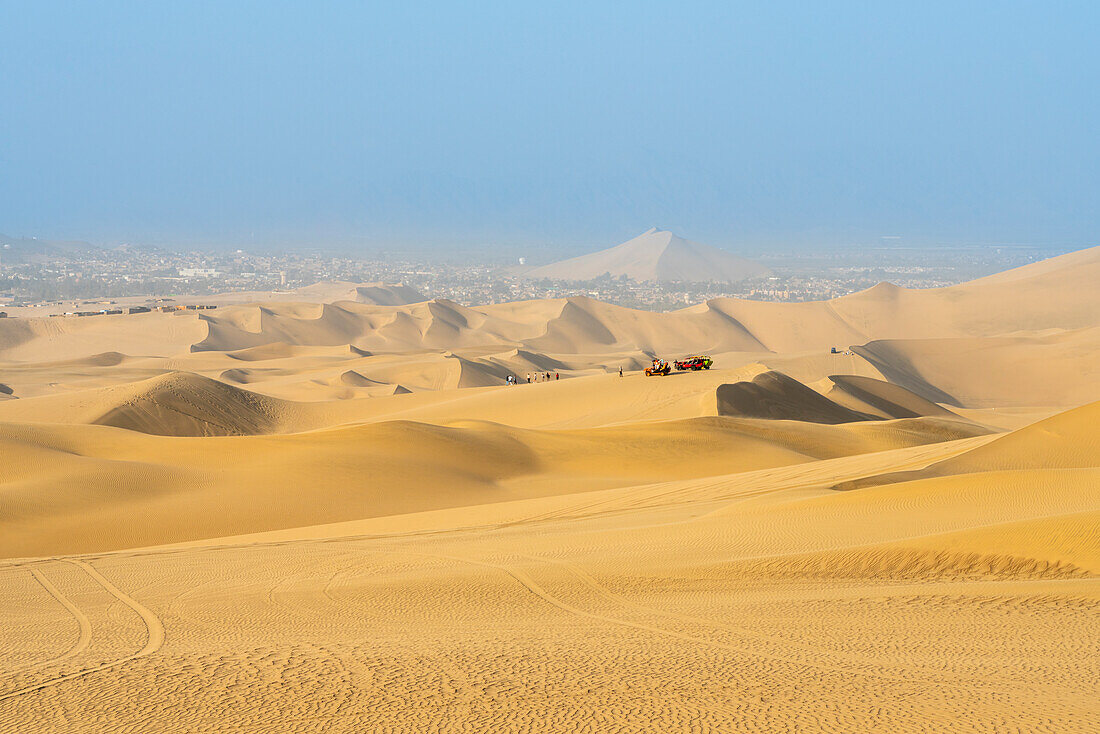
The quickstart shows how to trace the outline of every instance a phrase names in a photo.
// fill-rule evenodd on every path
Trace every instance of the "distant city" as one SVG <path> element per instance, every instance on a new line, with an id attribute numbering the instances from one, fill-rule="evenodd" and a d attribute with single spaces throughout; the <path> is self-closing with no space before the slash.
<path id="1" fill-rule="evenodd" d="M 845 248 L 822 252 L 759 253 L 753 258 L 772 272 L 733 283 L 656 282 L 604 276 L 582 282 L 526 277 L 523 264 L 441 262 L 427 257 L 371 258 L 321 250 L 286 253 L 255 251 L 180 251 L 140 246 L 95 247 L 81 243 L 48 242 L 35 239 L 0 238 L 0 307 L 35 307 L 119 297 L 203 296 L 242 291 L 287 291 L 325 281 L 404 283 L 431 298 L 443 298 L 467 305 L 583 295 L 627 307 L 665 311 L 719 297 L 791 302 L 828 299 L 863 290 L 885 280 L 906 288 L 931 288 L 955 284 L 1056 255 L 1066 250 L 1025 246 L 913 248 Z"/>

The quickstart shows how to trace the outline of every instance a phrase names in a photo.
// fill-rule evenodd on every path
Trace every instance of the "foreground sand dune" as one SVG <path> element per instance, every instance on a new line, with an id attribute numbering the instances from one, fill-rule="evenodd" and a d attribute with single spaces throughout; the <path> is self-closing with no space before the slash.
<path id="1" fill-rule="evenodd" d="M 0 446 L 8 460 L 0 471 L 8 517 L 0 544 L 0 555 L 18 556 L 107 550 L 418 511 L 683 478 L 716 475 L 983 435 L 989 431 L 967 422 L 930 418 L 836 427 L 715 417 L 572 431 L 537 431 L 476 422 L 447 427 L 406 421 L 388 421 L 279 436 L 186 439 L 147 435 L 114 427 L 0 424 Z"/>
<path id="2" fill-rule="evenodd" d="M 954 288 L 910 292 L 886 285 L 822 304 L 775 304 L 722 300 L 656 315 L 577 298 L 470 308 L 443 301 L 374 305 L 414 297 L 393 288 L 361 292 L 354 283 L 317 286 L 313 302 L 278 300 L 193 312 L 68 319 L 6 319 L 0 328 L 0 732 L 384 731 L 1096 732 L 1100 726 L 1100 349 L 1100 250 L 1093 249 Z M 707 350 L 716 368 L 649 379 L 637 371 L 651 359 Z"/>
<path id="3" fill-rule="evenodd" d="M 1001 470 L 836 494 L 822 486 L 831 481 L 993 450 L 988 438 L 975 438 L 715 477 L 399 516 L 179 547 L 75 558 L 11 561 L 0 570 L 10 649 L 0 700 L 0 728 L 16 732 L 35 726 L 42 710 L 69 711 L 73 730 L 114 731 L 141 720 L 159 730 L 574 730 L 585 727 L 608 731 L 697 729 L 769 731 L 964 730 L 1093 731 L 1100 722 L 1096 699 L 1100 560 L 1091 539 L 1098 520 L 1097 469 Z M 1091 434 L 1065 433 L 1062 453 L 1075 453 Z"/>

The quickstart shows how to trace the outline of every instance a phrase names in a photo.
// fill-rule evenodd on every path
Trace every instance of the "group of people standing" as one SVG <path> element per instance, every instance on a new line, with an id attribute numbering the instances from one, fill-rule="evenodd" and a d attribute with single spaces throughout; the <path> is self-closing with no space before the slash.
<path id="1" fill-rule="evenodd" d="M 536 373 L 526 373 L 526 383 L 556 380 L 560 380 L 560 373 L 540 372 Z M 507 375 L 507 385 L 515 385 L 518 381 L 516 375 Z"/>
<path id="2" fill-rule="evenodd" d="M 536 373 L 526 373 L 526 383 L 556 380 L 560 380 L 560 373 L 556 372 L 540 372 Z M 507 385 L 514 385 L 518 383 L 518 379 L 516 375 L 509 374 L 506 379 Z M 619 376 L 623 378 L 623 370 L 621 366 L 619 368 Z"/>

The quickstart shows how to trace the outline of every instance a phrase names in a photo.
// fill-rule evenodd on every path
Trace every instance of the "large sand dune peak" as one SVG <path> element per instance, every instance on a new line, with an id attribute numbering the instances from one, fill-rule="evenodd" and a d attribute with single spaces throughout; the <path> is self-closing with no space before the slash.
<path id="1" fill-rule="evenodd" d="M 536 268 L 527 273 L 527 277 L 566 280 L 589 280 L 606 275 L 613 277 L 623 276 L 639 281 L 735 282 L 767 274 L 769 269 L 761 265 L 719 249 L 686 240 L 668 231 L 653 228 L 615 247 Z"/>

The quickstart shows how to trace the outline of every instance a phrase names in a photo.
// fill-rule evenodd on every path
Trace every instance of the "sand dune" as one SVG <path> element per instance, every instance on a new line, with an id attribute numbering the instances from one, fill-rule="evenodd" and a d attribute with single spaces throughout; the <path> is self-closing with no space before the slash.
<path id="1" fill-rule="evenodd" d="M 1001 437 L 987 446 L 969 452 L 949 461 L 936 465 L 935 470 L 944 474 L 979 471 L 1046 468 L 1071 469 L 1100 466 L 1100 432 L 1096 429 L 1100 418 L 1100 402 L 1083 406 L 1057 415 Z"/>
<path id="2" fill-rule="evenodd" d="M 139 400 L 109 411 L 86 426 L 0 424 L 0 432 L 15 464 L 0 473 L 6 499 L 20 521 L 9 523 L 0 554 L 23 555 L 82 552 L 213 537 L 397 513 L 743 471 L 984 435 L 985 430 L 959 422 L 888 422 L 849 428 L 713 417 L 574 431 L 534 431 L 481 422 L 442 426 L 404 421 L 390 421 L 278 436 L 251 436 L 219 440 L 162 437 L 171 429 L 176 437 L 271 433 L 279 405 L 230 405 L 243 399 L 222 386 L 220 412 L 190 401 L 220 383 L 183 376 L 148 387 Z M 149 407 L 150 393 L 170 393 L 166 404 Z M 185 401 L 172 391 L 190 390 Z M 192 409 L 184 414 L 180 401 Z M 313 490 L 301 492 L 305 481 Z"/>
<path id="3" fill-rule="evenodd" d="M 49 560 L 3 569 L 0 593 L 21 599 L 9 644 L 23 668 L 6 679 L 0 713 L 9 728 L 30 725 L 34 698 L 74 704 L 91 720 L 144 721 L 172 729 L 237 728 L 357 729 L 485 726 L 518 731 L 544 721 L 563 730 L 619 706 L 623 716 L 673 728 L 693 720 L 705 728 L 727 728 L 747 719 L 794 730 L 818 729 L 846 684 L 863 693 L 826 727 L 858 732 L 885 718 L 918 728 L 954 728 L 960 714 L 977 729 L 996 728 L 1012 699 L 1012 726 L 1087 732 L 1096 720 L 1090 694 L 1096 657 L 1097 558 L 1080 533 L 1096 526 L 1095 472 L 1053 485 L 1038 474 L 983 474 L 979 483 L 915 483 L 844 493 L 819 488 L 823 480 L 933 462 L 972 449 L 980 437 L 727 475 L 483 505 L 84 559 L 87 568 Z M 491 470 L 453 449 L 442 456 L 463 477 Z M 41 634 L 44 625 L 65 629 L 67 613 L 92 630 L 87 637 Z M 271 439 L 163 439 L 98 427 L 90 430 L 152 442 L 254 441 Z M 234 684 L 249 692 L 245 703 L 226 708 L 217 697 Z M 629 691 L 680 688 L 655 707 Z M 488 451 L 511 445 L 508 431 L 479 437 Z M 286 680 L 313 687 L 314 694 L 287 694 Z M 420 441 L 447 435 L 406 424 Z M 307 719 L 294 712 L 304 699 L 317 708 Z M 558 717 L 564 696 L 579 719 Z M 725 708 L 732 680 L 739 707 Z M 124 683 L 128 696 L 115 698 L 109 692 Z M 88 674 L 107 660 L 112 672 Z"/>
<path id="4" fill-rule="evenodd" d="M 625 276 L 640 281 L 736 282 L 769 274 L 769 269 L 760 264 L 734 255 L 726 251 L 686 240 L 668 231 L 652 228 L 641 235 L 614 247 L 529 270 L 525 275 L 531 278 L 547 278 L 563 280 L 589 280 L 606 275 L 613 277 Z"/>
<path id="5" fill-rule="evenodd" d="M 897 385 L 867 377 L 852 375 L 832 375 L 808 386 L 778 371 L 761 371 L 749 380 L 719 385 L 716 392 L 718 414 L 722 415 L 804 421 L 831 424 L 871 420 L 935 416 L 966 421 L 962 417 Z"/>
<path id="6" fill-rule="evenodd" d="M 1039 335 L 957 339 L 875 341 L 852 349 L 870 362 L 891 381 L 933 401 L 968 407 L 1007 407 L 1045 405 L 1068 407 L 1100 399 L 1100 365 L 1096 357 L 1100 343 L 1100 330 L 1094 327 Z"/>
<path id="7" fill-rule="evenodd" d="M 396 306 L 422 302 L 428 300 L 423 294 L 404 284 L 395 284 L 374 283 L 356 286 L 356 298 L 358 302 L 375 305 Z"/>
<path id="8" fill-rule="evenodd" d="M 867 415 L 883 419 L 908 418 L 927 416 L 958 417 L 956 414 L 899 386 L 885 381 L 858 375 L 832 375 L 814 387 L 823 393 L 829 400 L 849 409 Z"/>
<path id="9" fill-rule="evenodd" d="M 132 358 L 115 351 L 109 351 L 68 360 L 62 360 L 40 363 L 39 366 L 45 368 L 85 367 L 114 367 Z"/>
<path id="10" fill-rule="evenodd" d="M 345 384 L 357 387 L 367 387 L 386 384 L 368 378 L 353 370 L 348 370 L 340 375 L 340 381 Z"/>
<path id="11" fill-rule="evenodd" d="M 241 390 L 217 381 L 186 373 L 171 373 L 127 386 L 107 387 L 81 393 L 25 400 L 12 404 L 4 418 L 12 420 L 26 419 L 50 423 L 82 423 L 111 426 L 152 434 L 171 436 L 214 436 L 265 433 L 276 431 L 292 408 L 281 401 Z"/>
<path id="12" fill-rule="evenodd" d="M 0 359 L 25 362 L 51 362 L 75 360 L 111 352 L 129 355 L 164 355 L 188 352 L 193 344 L 203 339 L 207 331 L 206 326 L 193 312 L 179 312 L 171 314 L 156 313 L 118 316 L 101 316 L 90 318 L 25 318 L 0 320 Z"/>
<path id="13" fill-rule="evenodd" d="M 249 362 L 257 362 L 291 358 L 306 352 L 304 348 L 285 343 L 276 341 L 253 347 L 225 351 L 226 356 L 234 359 Z"/>
<path id="14" fill-rule="evenodd" d="M 870 415 L 851 410 L 823 396 L 799 382 L 779 372 L 769 371 L 755 376 L 751 381 L 720 385 L 717 390 L 718 414 L 723 415 L 804 421 L 828 424 L 846 423 L 870 419 Z"/>
<path id="15" fill-rule="evenodd" d="M 465 420 L 480 420 L 527 428 L 590 428 L 644 421 L 681 419 L 717 415 L 715 389 L 724 382 L 750 378 L 764 368 L 750 365 L 739 369 L 680 374 L 667 379 L 647 378 L 637 373 L 623 378 L 614 375 L 598 374 L 508 387 L 491 387 L 424 392 L 344 406 L 346 419 L 365 420 L 402 419 L 442 424 Z M 394 366 L 395 374 L 410 377 L 404 368 Z M 522 381 L 526 374 L 518 372 Z"/>
<path id="16" fill-rule="evenodd" d="M 1092 247 L 1050 258 L 991 275 L 972 281 L 973 284 L 999 284 L 1026 281 L 1052 274 L 1070 275 L 1075 281 L 1083 284 L 1096 273 L 1097 260 L 1100 255 L 1100 247 Z M 1073 271 L 1077 268 L 1084 268 L 1080 278 Z"/>
<path id="17" fill-rule="evenodd" d="M 80 355 L 84 337 L 96 336 L 100 354 L 106 342 L 118 344 L 151 336 L 147 322 L 176 326 L 174 333 L 189 340 L 174 352 L 191 349 L 233 351 L 280 342 L 302 346 L 352 345 L 369 350 L 504 345 L 542 352 L 597 353 L 610 347 L 648 352 L 707 351 L 789 352 L 861 344 L 875 340 L 1005 336 L 1013 333 L 1094 328 L 1098 297 L 1090 285 L 1100 278 L 1100 248 L 1092 248 L 1059 265 L 1059 258 L 1005 281 L 987 279 L 949 288 L 908 291 L 884 284 L 867 291 L 827 302 L 785 304 L 719 299 L 668 314 L 635 311 L 581 298 L 469 308 L 440 300 L 404 306 L 373 306 L 348 302 L 312 304 L 287 302 L 232 306 L 215 311 L 78 319 L 12 319 L 0 325 L 0 354 L 9 359 L 34 359 L 32 345 L 53 342 L 71 357 Z M 172 333 L 155 333 L 155 348 L 108 348 L 124 354 L 162 354 L 174 341 Z"/>
<path id="18" fill-rule="evenodd" d="M 325 280 L 306 286 L 288 290 L 266 291 L 237 291 L 213 295 L 188 298 L 188 302 L 216 305 L 220 307 L 237 304 L 252 303 L 281 302 L 332 303 L 342 301 L 350 301 L 376 305 L 402 305 L 416 303 L 428 300 L 425 296 L 414 289 L 402 283 L 383 283 L 379 282 L 361 283 L 345 281 Z"/>
<path id="19" fill-rule="evenodd" d="M 329 303 L 283 301 L 222 306 L 216 311 L 61 319 L 9 319 L 0 325 L 0 354 L 8 384 L 21 395 L 30 396 L 143 378 L 179 369 L 218 378 L 229 366 L 199 363 L 193 353 L 226 354 L 238 360 L 259 362 L 310 356 L 341 348 L 348 363 L 360 357 L 435 353 L 437 366 L 404 379 L 372 374 L 367 365 L 347 364 L 304 377 L 297 388 L 285 374 L 263 373 L 280 380 L 248 382 L 254 389 L 285 399 L 331 398 L 317 392 L 315 380 L 328 381 L 351 368 L 370 378 L 418 390 L 503 383 L 506 373 L 549 370 L 579 374 L 641 368 L 652 356 L 675 357 L 702 351 L 723 356 L 722 365 L 733 368 L 758 362 L 807 383 L 835 373 L 886 379 L 932 402 L 971 408 L 1070 406 L 1098 399 L 1097 328 L 1098 294 L 1090 285 L 1100 273 L 1100 250 L 1095 248 L 1024 269 L 1006 279 L 987 279 L 949 288 L 909 291 L 884 284 L 864 292 L 827 302 L 783 304 L 719 299 L 671 313 L 643 312 L 579 298 L 468 307 L 440 300 L 397 306 L 375 306 L 347 300 Z M 106 354 L 122 360 L 142 360 L 129 371 L 95 363 Z M 856 354 L 830 354 L 830 348 L 852 346 Z M 463 359 L 462 369 L 441 360 Z"/>
<path id="20" fill-rule="evenodd" d="M 422 293 L 403 283 L 354 283 L 342 281 L 323 281 L 312 285 L 284 292 L 282 300 L 330 303 L 349 300 L 372 305 L 396 306 L 417 303 L 429 300 Z M 239 296 L 231 295 L 237 302 L 246 301 L 260 302 L 271 300 L 265 293 L 254 293 L 243 299 Z M 230 293 L 216 299 L 221 301 L 231 297 Z"/>
<path id="21" fill-rule="evenodd" d="M 720 299 L 671 313 L 646 313 L 580 298 L 468 307 L 445 301 L 375 306 L 393 293 L 359 293 L 360 284 L 332 284 L 205 311 L 77 318 L 0 319 L 0 731 L 970 731 L 1091 732 L 1100 730 L 1095 681 L 1100 679 L 1100 378 L 1100 248 L 951 288 L 912 292 L 886 285 L 826 303 L 778 304 Z M 652 358 L 702 352 L 715 357 L 714 369 L 648 378 L 638 372 Z"/>
<path id="22" fill-rule="evenodd" d="M 1100 402 L 1067 411 L 1012 432 L 983 447 L 917 471 L 878 475 L 843 483 L 837 488 L 847 490 L 892 483 L 978 472 L 1043 469 L 1086 469 L 1100 466 L 1100 434 L 1094 429 L 1100 417 Z"/>

